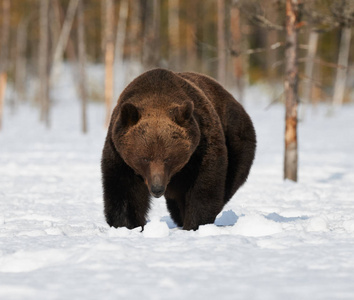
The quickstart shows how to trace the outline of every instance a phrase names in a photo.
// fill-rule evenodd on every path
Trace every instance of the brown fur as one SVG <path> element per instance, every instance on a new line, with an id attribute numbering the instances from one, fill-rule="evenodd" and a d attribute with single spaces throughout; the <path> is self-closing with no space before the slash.
<path id="1" fill-rule="evenodd" d="M 254 129 L 251 120 L 240 104 L 214 80 L 201 74 L 191 73 L 175 73 L 161 69 L 156 69 L 140 75 L 123 91 L 113 112 L 102 156 L 102 172 L 106 220 L 111 226 L 118 227 L 125 226 L 129 228 L 145 225 L 149 204 L 149 193 L 158 197 L 164 194 L 167 202 L 167 206 L 173 220 L 185 229 L 197 229 L 200 224 L 212 223 L 225 204 L 246 180 L 254 158 L 256 142 Z"/>

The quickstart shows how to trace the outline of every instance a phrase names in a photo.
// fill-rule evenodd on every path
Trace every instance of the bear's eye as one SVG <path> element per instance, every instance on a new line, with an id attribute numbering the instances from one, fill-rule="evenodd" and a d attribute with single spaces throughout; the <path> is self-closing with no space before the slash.
<path id="1" fill-rule="evenodd" d="M 164 163 L 167 163 L 171 161 L 171 159 L 170 158 L 166 158 L 165 160 L 164 158 Z"/>
<path id="2" fill-rule="evenodd" d="M 145 163 L 149 163 L 150 161 L 150 159 L 148 158 L 142 158 L 142 161 Z"/>

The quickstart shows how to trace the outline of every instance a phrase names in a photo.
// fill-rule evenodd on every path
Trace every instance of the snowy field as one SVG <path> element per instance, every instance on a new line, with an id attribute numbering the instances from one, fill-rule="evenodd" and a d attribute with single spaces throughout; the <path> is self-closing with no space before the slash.
<path id="1" fill-rule="evenodd" d="M 299 183 L 284 182 L 282 178 L 283 139 L 283 106 L 275 105 L 265 110 L 267 100 L 261 91 L 249 90 L 246 108 L 254 121 L 258 138 L 258 145 L 256 159 L 248 181 L 237 193 L 217 219 L 214 225 L 207 225 L 194 232 L 184 231 L 174 225 L 167 212 L 163 199 L 154 199 L 149 222 L 142 233 L 139 227 L 133 230 L 109 228 L 104 220 L 99 166 L 105 133 L 102 127 L 104 113 L 102 105 L 91 104 L 89 108 L 90 132 L 85 136 L 79 132 L 79 109 L 75 100 L 61 102 L 57 99 L 52 112 L 52 128 L 49 132 L 37 122 L 38 112 L 32 108 L 22 106 L 14 116 L 6 109 L 4 129 L 0 134 L 0 299 L 192 299 L 196 300 L 223 299 L 354 299 L 354 106 L 346 106 L 331 117 L 326 117 L 326 109 L 320 107 L 315 115 L 311 113 L 299 127 L 300 150 Z"/>

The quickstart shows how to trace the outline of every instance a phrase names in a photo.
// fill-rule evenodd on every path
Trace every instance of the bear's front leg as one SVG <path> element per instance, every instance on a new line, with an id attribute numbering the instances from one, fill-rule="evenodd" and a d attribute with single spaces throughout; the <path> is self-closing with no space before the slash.
<path id="1" fill-rule="evenodd" d="M 213 160 L 205 159 L 204 161 L 197 178 L 193 186 L 187 193 L 185 199 L 185 211 L 183 223 L 183 229 L 188 230 L 197 230 L 200 225 L 209 224 L 214 223 L 216 216 L 220 213 L 224 206 L 224 194 L 227 165 L 227 161 L 226 156 L 221 156 Z"/>
<path id="2" fill-rule="evenodd" d="M 104 211 L 107 223 L 111 226 L 116 227 L 126 227 L 130 229 L 141 226 L 143 227 L 146 223 L 146 217 L 149 207 L 149 195 L 148 190 L 142 179 L 136 175 L 132 169 L 128 166 L 125 163 L 113 147 L 112 143 L 108 140 L 105 144 L 103 152 L 101 164 L 104 200 Z"/>

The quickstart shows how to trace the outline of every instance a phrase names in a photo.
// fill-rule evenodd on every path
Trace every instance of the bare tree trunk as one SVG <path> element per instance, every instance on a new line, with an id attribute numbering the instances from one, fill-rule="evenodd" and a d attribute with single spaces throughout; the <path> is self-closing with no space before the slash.
<path id="1" fill-rule="evenodd" d="M 237 52 L 241 52 L 241 42 L 242 37 L 241 35 L 241 31 L 240 12 L 238 7 L 233 6 L 231 10 L 231 30 L 233 46 L 232 48 L 237 50 Z M 238 55 L 233 58 L 234 64 L 234 75 L 236 79 L 236 85 L 238 93 L 237 100 L 241 103 L 243 103 L 244 89 L 245 84 L 244 81 L 244 75 L 243 60 L 242 56 Z"/>
<path id="2" fill-rule="evenodd" d="M 308 49 L 307 57 L 306 61 L 305 70 L 305 77 L 303 95 L 302 113 L 302 117 L 301 119 L 303 120 L 305 116 L 305 109 L 306 105 L 312 101 L 313 76 L 314 62 L 316 54 L 318 42 L 318 32 L 314 31 L 311 31 L 309 36 Z"/>
<path id="3" fill-rule="evenodd" d="M 160 0 L 154 0 L 153 3 L 153 43 L 154 55 L 153 59 L 154 63 L 155 66 L 159 66 L 160 62 L 161 55 L 160 52 L 160 31 L 161 15 Z"/>
<path id="4" fill-rule="evenodd" d="M 121 0 L 120 2 L 119 17 L 117 27 L 116 41 L 115 45 L 114 66 L 114 71 L 116 77 L 119 72 L 124 72 L 123 67 L 124 51 L 124 47 L 126 38 L 129 4 L 128 0 Z M 119 94 L 123 87 L 124 81 L 122 80 L 119 85 L 115 86 L 115 95 Z"/>
<path id="5" fill-rule="evenodd" d="M 86 79 L 86 51 L 85 42 L 84 21 L 83 4 L 83 0 L 80 0 L 78 6 L 78 45 L 79 67 L 79 80 L 80 92 L 82 107 L 81 105 L 82 127 L 82 132 L 87 133 L 87 102 Z"/>
<path id="6" fill-rule="evenodd" d="M 142 4 L 143 5 L 142 10 L 143 14 L 142 15 L 142 21 L 144 25 L 142 28 L 143 29 L 142 36 L 142 55 L 141 59 L 144 70 L 146 70 L 152 67 L 153 65 L 153 53 L 154 49 L 153 48 L 153 28 L 153 20 L 152 15 L 154 2 L 152 1 L 143 1 Z"/>
<path id="7" fill-rule="evenodd" d="M 113 0 L 106 0 L 106 11 L 105 34 L 105 40 L 106 44 L 105 45 L 105 95 L 106 113 L 105 126 L 108 127 L 110 119 L 112 109 L 113 87 L 113 72 L 114 54 L 113 31 L 114 7 Z"/>
<path id="8" fill-rule="evenodd" d="M 129 40 L 129 49 L 130 51 L 128 68 L 126 73 L 125 84 L 129 82 L 139 74 L 140 74 L 142 70 L 141 66 L 142 56 L 143 51 L 142 50 L 143 31 L 142 29 L 144 25 L 141 19 L 142 9 L 140 1 L 130 0 L 129 4 L 130 6 L 129 28 L 127 32 L 129 36 L 127 40 Z"/>
<path id="9" fill-rule="evenodd" d="M 168 21 L 169 43 L 169 62 L 170 68 L 174 69 L 178 69 L 180 66 L 180 38 L 179 9 L 179 0 L 168 0 Z"/>
<path id="10" fill-rule="evenodd" d="M 1 43 L 0 66 L 0 131 L 2 127 L 4 103 L 5 94 L 7 82 L 7 65 L 9 40 L 10 20 L 10 0 L 2 0 L 2 22 Z"/>
<path id="11" fill-rule="evenodd" d="M 25 100 L 25 90 L 26 68 L 26 57 L 27 35 L 27 30 L 29 19 L 28 17 L 19 23 L 17 30 L 16 47 L 16 55 L 15 78 L 15 87 L 17 102 Z"/>
<path id="12" fill-rule="evenodd" d="M 48 70 L 48 60 L 49 56 L 48 45 L 49 35 L 48 28 L 49 22 L 48 18 L 49 8 L 49 0 L 41 0 L 40 5 L 40 30 L 39 61 L 39 68 L 40 90 L 40 103 L 41 107 L 40 120 L 44 122 L 48 129 L 50 125 L 49 114 L 50 107 L 49 102 L 49 93 Z"/>
<path id="13" fill-rule="evenodd" d="M 59 0 L 52 0 L 52 4 L 50 10 L 50 21 L 51 19 L 50 26 L 50 37 L 51 45 L 57 45 L 59 40 L 61 29 L 61 16 Z M 51 60 L 52 62 L 54 57 L 55 51 L 55 47 L 51 47 Z"/>
<path id="14" fill-rule="evenodd" d="M 225 36 L 225 0 L 218 0 L 217 3 L 217 14 L 218 18 L 217 25 L 217 36 L 218 62 L 217 77 L 219 81 L 221 84 L 225 84 L 226 78 L 226 57 Z"/>
<path id="15" fill-rule="evenodd" d="M 284 179 L 289 179 L 297 182 L 298 154 L 297 129 L 298 90 L 298 77 L 297 54 L 298 37 L 296 28 L 298 21 L 298 0 L 286 0 L 286 31 L 285 70 L 286 74 L 285 75 L 284 87 L 286 112 L 285 125 L 285 145 L 284 168 Z"/>
<path id="16" fill-rule="evenodd" d="M 142 61 L 144 69 L 146 70 L 159 65 L 160 57 L 160 0 L 153 0 L 144 2 L 145 7 L 143 7 L 143 19 L 144 25 L 143 34 Z"/>
<path id="17" fill-rule="evenodd" d="M 104 61 L 105 49 L 105 43 L 106 45 L 105 37 L 105 33 L 106 11 L 106 2 L 105 0 L 101 0 L 100 3 L 101 11 L 100 9 L 101 15 L 101 42 L 100 40 L 101 50 L 102 52 L 100 53 L 103 53 L 102 58 Z"/>
<path id="18" fill-rule="evenodd" d="M 119 17 L 117 27 L 117 31 L 115 49 L 115 64 L 121 64 L 123 60 L 124 50 L 124 46 L 126 38 L 127 24 L 129 7 L 129 3 L 128 0 L 121 0 L 120 2 Z"/>
<path id="19" fill-rule="evenodd" d="M 333 100 L 333 106 L 341 106 L 343 102 L 347 78 L 347 71 L 349 55 L 350 51 L 351 31 L 351 27 L 343 27 L 341 33 L 340 49 L 339 50 L 338 65 L 344 66 L 346 69 L 338 68 L 335 82 Z"/>
<path id="20" fill-rule="evenodd" d="M 63 25 L 62 28 L 59 38 L 58 43 L 56 46 L 52 65 L 50 77 L 51 82 L 53 82 L 55 76 L 59 73 L 61 64 L 63 59 L 63 54 L 68 42 L 69 37 L 72 25 L 75 15 L 79 0 L 70 0 Z"/>
<path id="21" fill-rule="evenodd" d="M 196 22 L 198 15 L 197 16 L 198 10 L 198 2 L 196 1 L 191 1 L 189 5 L 190 5 L 189 9 L 187 11 L 187 15 L 188 21 L 186 29 L 187 29 L 186 36 L 187 63 L 187 67 L 192 70 L 196 70 L 197 68 L 198 63 L 197 50 L 196 42 L 197 38 L 197 22 Z"/>
<path id="22" fill-rule="evenodd" d="M 0 75 L 0 131 L 2 128 L 3 117 L 4 103 L 4 99 L 6 90 L 7 78 L 7 73 L 5 72 L 1 72 Z"/>

